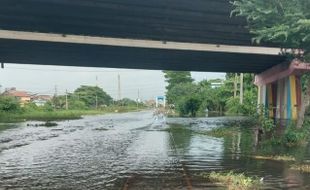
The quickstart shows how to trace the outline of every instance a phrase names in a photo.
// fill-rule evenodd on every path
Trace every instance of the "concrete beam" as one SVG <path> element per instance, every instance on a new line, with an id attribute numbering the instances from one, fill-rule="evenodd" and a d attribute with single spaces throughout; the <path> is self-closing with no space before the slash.
<path id="1" fill-rule="evenodd" d="M 310 72 L 310 63 L 306 63 L 301 61 L 297 59 L 295 59 L 290 63 L 285 63 L 277 65 L 255 76 L 255 80 L 254 84 L 258 86 L 260 86 L 272 83 L 278 80 L 282 79 L 291 75 L 295 75 L 299 76 L 305 73 L 306 72 Z"/>
<path id="2" fill-rule="evenodd" d="M 165 41 L 147 40 L 133 39 L 115 38 L 99 36 L 86 36 L 80 35 L 58 34 L 46 33 L 34 32 L 16 31 L 4 30 L 0 30 L 0 39 L 7 39 L 29 41 L 55 42 L 60 43 L 86 44 L 93 45 L 116 46 L 124 47 L 145 48 L 161 49 L 176 50 L 187 50 L 192 51 L 213 52 L 237 53 L 250 54 L 273 55 L 279 55 L 282 50 L 279 48 L 262 47 L 248 46 L 243 46 L 229 45 L 217 44 L 195 43 Z"/>

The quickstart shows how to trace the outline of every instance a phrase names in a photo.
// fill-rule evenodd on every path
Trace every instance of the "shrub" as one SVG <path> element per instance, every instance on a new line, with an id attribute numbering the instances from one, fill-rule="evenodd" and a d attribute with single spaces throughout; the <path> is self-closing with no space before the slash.
<path id="1" fill-rule="evenodd" d="M 19 102 L 16 98 L 7 96 L 0 96 L 0 112 L 16 112 L 20 111 L 20 106 Z"/>
<path id="2" fill-rule="evenodd" d="M 38 111 L 39 109 L 39 108 L 36 104 L 32 103 L 29 103 L 27 104 L 21 109 L 25 112 Z"/>
<path id="3" fill-rule="evenodd" d="M 307 132 L 301 129 L 298 129 L 294 127 L 291 126 L 286 129 L 283 137 L 283 141 L 286 145 L 290 146 L 302 143 L 306 140 L 307 136 Z"/>
<path id="4" fill-rule="evenodd" d="M 185 97 L 183 98 L 177 102 L 177 106 L 176 106 L 178 111 L 180 112 L 181 116 L 189 115 L 193 117 L 195 117 L 200 107 L 201 101 L 199 98 L 195 97 Z"/>
<path id="5" fill-rule="evenodd" d="M 242 173 L 239 174 L 232 171 L 231 171 L 227 173 L 220 172 L 216 172 L 212 171 L 209 175 L 203 175 L 204 177 L 209 179 L 212 182 L 216 182 L 221 184 L 227 186 L 228 189 L 233 190 L 237 190 L 256 189 L 260 189 L 261 184 L 260 180 L 256 177 L 249 177 Z"/>
<path id="6" fill-rule="evenodd" d="M 260 119 L 261 125 L 262 127 L 265 132 L 270 132 L 274 130 L 276 125 L 275 124 L 274 120 L 270 118 L 263 117 Z"/>

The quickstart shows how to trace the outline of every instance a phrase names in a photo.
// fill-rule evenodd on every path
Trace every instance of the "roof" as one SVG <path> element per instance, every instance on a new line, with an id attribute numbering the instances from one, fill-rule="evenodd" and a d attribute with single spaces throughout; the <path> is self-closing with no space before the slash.
<path id="1" fill-rule="evenodd" d="M 15 91 L 12 90 L 4 92 L 5 95 L 17 97 L 30 97 L 30 96 L 27 92 L 23 91 Z"/>
<path id="2" fill-rule="evenodd" d="M 32 97 L 34 98 L 32 99 L 39 100 L 50 100 L 53 98 L 49 95 L 36 95 Z"/>

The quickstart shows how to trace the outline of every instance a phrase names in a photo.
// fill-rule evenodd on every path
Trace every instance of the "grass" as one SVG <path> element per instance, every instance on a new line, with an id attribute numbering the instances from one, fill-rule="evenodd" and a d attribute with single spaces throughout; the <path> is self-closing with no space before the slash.
<path id="1" fill-rule="evenodd" d="M 217 183 L 223 186 L 225 186 L 230 190 L 253 190 L 260 189 L 261 185 L 261 184 L 260 180 L 256 177 L 249 177 L 242 173 L 239 174 L 232 171 L 226 173 L 222 172 L 214 172 L 214 171 L 209 174 L 202 175 L 213 183 Z"/>
<path id="2" fill-rule="evenodd" d="M 256 156 L 252 156 L 252 158 L 260 160 L 267 160 L 282 161 L 296 161 L 296 159 L 294 157 L 290 156 L 283 155 L 269 156 L 262 156 L 258 155 Z"/>
<path id="3" fill-rule="evenodd" d="M 310 173 L 310 165 L 308 164 L 304 164 L 300 165 L 292 165 L 290 169 L 299 171 L 307 173 Z"/>
<path id="4" fill-rule="evenodd" d="M 88 114 L 88 112 L 84 111 L 35 111 L 33 112 L 28 112 L 17 114 L 19 113 L 5 113 L 0 115 L 0 122 L 20 122 L 29 120 L 46 121 L 66 120 L 69 119 L 80 119 L 82 114 Z"/>
<path id="5" fill-rule="evenodd" d="M 20 113 L 3 113 L 5 112 L 0 113 L 0 122 L 5 123 L 17 122 L 21 122 L 29 120 L 42 121 L 55 121 L 68 120 L 79 119 L 84 115 L 97 115 L 109 113 L 116 113 L 114 112 L 120 113 L 134 111 L 138 111 L 143 110 L 136 107 L 120 107 L 112 106 L 103 109 L 97 110 L 67 110 L 47 111 L 39 110 L 31 111 L 27 111 Z"/>

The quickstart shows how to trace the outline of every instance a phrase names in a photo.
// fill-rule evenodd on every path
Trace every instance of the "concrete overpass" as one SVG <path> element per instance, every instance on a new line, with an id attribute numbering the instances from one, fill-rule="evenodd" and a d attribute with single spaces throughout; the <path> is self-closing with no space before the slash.
<path id="1" fill-rule="evenodd" d="M 273 66 L 285 61 L 285 57 L 279 56 L 279 48 L 269 48 L 276 45 L 266 44 L 261 47 L 254 46 L 251 42 L 252 36 L 246 28 L 246 22 L 244 18 L 229 17 L 232 7 L 228 0 L 101 0 L 0 0 L 0 62 L 36 64 L 100 67 L 178 70 L 227 72 L 246 72 L 259 73 Z"/>
<path id="2" fill-rule="evenodd" d="M 246 20 L 242 18 L 230 17 L 232 7 L 228 0 L 0 0 L 0 62 L 27 64 L 56 65 L 95 67 L 130 68 L 166 70 L 177 70 L 223 72 L 238 72 L 257 73 L 256 83 L 259 87 L 259 103 L 265 105 L 271 117 L 290 119 L 296 119 L 301 106 L 301 86 L 300 77 L 302 73 L 310 69 L 307 64 L 296 61 L 289 63 L 284 56 L 280 56 L 280 48 L 275 44 L 263 43 L 260 47 L 251 43 L 251 35 L 246 27 Z"/>

